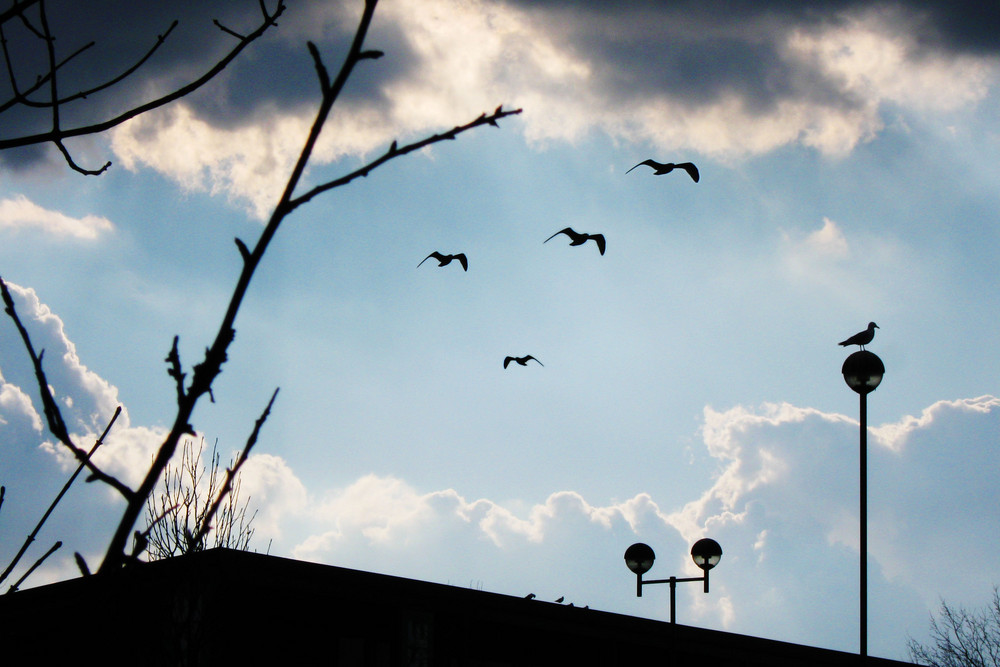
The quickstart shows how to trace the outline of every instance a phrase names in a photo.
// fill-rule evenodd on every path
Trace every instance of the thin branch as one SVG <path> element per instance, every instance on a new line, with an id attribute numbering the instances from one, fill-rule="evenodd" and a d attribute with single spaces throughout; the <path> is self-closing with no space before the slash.
<path id="1" fill-rule="evenodd" d="M 279 1 L 274 13 L 263 12 L 263 20 L 259 26 L 244 38 L 227 54 L 203 75 L 190 83 L 163 96 L 133 108 L 107 120 L 70 129 L 64 128 L 47 132 L 0 140 L 0 150 L 17 147 L 59 141 L 64 139 L 103 132 L 142 114 L 170 103 L 187 95 L 198 89 L 212 79 L 228 66 L 245 48 L 257 39 L 272 26 L 277 25 L 276 20 L 285 10 L 284 0 Z"/>
<path id="2" fill-rule="evenodd" d="M 257 420 L 245 446 L 234 465 L 226 470 L 226 477 L 223 485 L 210 509 L 200 523 L 199 529 L 192 540 L 196 543 L 202 540 L 210 530 L 212 521 L 225 497 L 230 493 L 234 479 L 247 459 L 250 452 L 258 440 L 260 430 L 268 417 L 279 390 L 276 388 L 261 416 Z"/>
<path id="3" fill-rule="evenodd" d="M 38 77 L 30 87 L 23 91 L 19 91 L 15 73 L 13 69 L 12 61 L 7 46 L 7 38 L 0 23 L 0 42 L 6 66 L 14 97 L 0 105 L 0 114 L 19 104 L 23 104 L 27 106 L 36 106 L 42 104 L 31 102 L 26 96 L 39 89 L 48 82 L 51 73 Z M 56 66 L 56 71 L 87 50 L 95 46 L 95 42 L 91 41 L 60 61 Z"/>
<path id="4" fill-rule="evenodd" d="M 497 121 L 502 118 L 522 113 L 522 108 L 503 112 L 502 107 L 498 107 L 495 111 L 488 116 L 484 114 L 467 124 L 455 127 L 444 133 L 434 135 L 401 147 L 394 142 L 384 154 L 375 160 L 352 172 L 339 178 L 317 186 L 302 195 L 291 200 L 288 205 L 291 210 L 309 201 L 320 193 L 345 185 L 360 177 L 366 177 L 370 172 L 392 159 L 445 140 L 453 140 L 460 134 L 471 129 L 485 125 L 498 126 Z"/>
<path id="5" fill-rule="evenodd" d="M 122 408 L 118 406 L 104 431 L 87 454 L 87 459 L 79 465 L 52 502 L 33 530 L 27 537 L 17 554 L 0 575 L 0 584 L 4 581 L 19 561 L 30 545 L 35 539 L 38 533 L 56 507 L 87 463 L 92 457 L 96 451 L 103 443 L 108 433 L 121 412 Z"/>
<path id="6" fill-rule="evenodd" d="M 10 293 L 5 282 L 0 277 L 0 294 L 5 306 L 5 312 L 10 316 L 19 332 L 33 365 L 44 411 L 50 432 L 82 462 L 86 465 L 93 478 L 104 482 L 116 489 L 130 503 L 135 496 L 135 492 L 115 477 L 101 471 L 90 461 L 87 453 L 72 442 L 66 426 L 52 393 L 42 365 L 44 350 L 40 353 L 36 354 L 29 335 L 17 313 Z"/>
<path id="7" fill-rule="evenodd" d="M 10 586 L 7 592 L 8 594 L 17 591 L 22 583 L 53 553 L 61 547 L 63 542 L 57 541 L 52 547 L 29 568 L 20 579 Z"/>
<path id="8" fill-rule="evenodd" d="M 53 105 L 64 105 L 70 102 L 85 98 L 118 84 L 136 71 L 151 58 L 177 26 L 179 22 L 175 20 L 163 34 L 157 36 L 157 40 L 147 53 L 131 66 L 117 76 L 102 83 L 90 89 L 79 91 L 62 99 L 39 102 L 27 99 L 27 95 L 36 90 L 53 76 L 53 72 L 84 51 L 95 45 L 93 41 L 82 47 L 59 63 L 48 73 L 40 77 L 32 87 L 22 93 L 17 94 L 17 97 L 0 106 L 0 113 L 16 103 L 35 108 L 46 108 Z M 8 70 L 13 84 L 14 76 L 9 64 L 10 60 L 8 56 Z"/>
<path id="9" fill-rule="evenodd" d="M 91 576 L 91 571 L 84 558 L 79 552 L 74 552 L 74 558 L 78 568 L 84 577 Z"/>
<path id="10" fill-rule="evenodd" d="M 0 25 L 15 17 L 20 16 L 25 9 L 39 2 L 39 0 L 15 0 L 14 4 L 6 10 L 0 13 Z"/>

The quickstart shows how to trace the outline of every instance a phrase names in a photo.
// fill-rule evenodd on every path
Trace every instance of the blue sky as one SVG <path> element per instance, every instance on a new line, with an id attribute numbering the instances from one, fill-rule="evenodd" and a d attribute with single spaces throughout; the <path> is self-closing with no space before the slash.
<path id="1" fill-rule="evenodd" d="M 598 3 L 384 0 L 366 44 L 387 56 L 363 63 L 327 126 L 307 178 L 314 184 L 356 168 L 389 146 L 464 123 L 501 103 L 524 113 L 388 164 L 362 180 L 319 197 L 289 217 L 253 281 L 215 397 L 194 413 L 197 432 L 226 451 L 240 448 L 275 387 L 282 389 L 242 482 L 258 511 L 255 547 L 275 554 L 501 592 L 662 619 L 668 616 L 666 590 L 638 598 L 621 556 L 629 544 L 644 540 L 659 554 L 650 577 L 696 574 L 686 552 L 700 536 L 714 537 L 726 551 L 709 593 L 680 591 L 679 622 L 849 651 L 857 651 L 857 399 L 839 375 L 847 351 L 835 344 L 874 320 L 881 326 L 871 347 L 887 365 L 885 381 L 869 400 L 870 653 L 904 659 L 907 636 L 922 639 L 939 600 L 980 607 L 1000 580 L 996 495 L 998 420 L 998 74 L 997 12 L 935 3 L 795 3 L 622 3 L 612 16 Z M 316 107 L 317 89 L 305 41 L 316 40 L 330 69 L 337 67 L 360 2 L 291 5 L 277 28 L 198 94 L 99 136 L 68 143 L 78 163 L 114 165 L 100 178 L 72 173 L 53 149 L 0 153 L 0 275 L 10 284 L 80 443 L 93 439 L 119 403 L 126 410 L 108 440 L 103 465 L 134 481 L 173 419 L 174 388 L 162 362 L 175 335 L 189 367 L 213 337 L 241 264 L 232 237 L 254 241 L 280 192 Z M 12 324 L 0 324 L 0 480 L 8 489 L 0 517 L 0 560 L 14 552 L 70 469 L 40 427 L 37 388 Z M 258 3 L 202 3 L 128 89 L 95 99 L 78 116 L 121 105 L 186 78 L 226 44 L 210 19 L 250 29 Z M 39 538 L 67 543 L 34 578 L 35 584 L 75 575 L 74 550 L 98 563 L 120 507 L 107 489 L 80 483 Z M 91 57 L 140 54 L 173 17 L 108 0 L 86 17 L 49 10 L 100 46 Z M 648 158 L 698 164 L 702 180 L 627 169 Z M 607 254 L 561 237 L 541 243 L 564 226 L 607 237 Z M 470 270 L 417 263 L 433 251 L 467 253 Z M 5 138 L 45 122 L 15 110 L 0 128 Z M 504 356 L 526 354 L 545 364 L 502 369 Z M 101 11 L 131 28 L 102 32 Z"/>

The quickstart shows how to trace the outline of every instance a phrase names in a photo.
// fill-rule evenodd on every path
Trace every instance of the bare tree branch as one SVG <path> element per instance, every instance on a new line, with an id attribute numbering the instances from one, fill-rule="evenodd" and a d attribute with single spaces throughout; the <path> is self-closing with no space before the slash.
<path id="1" fill-rule="evenodd" d="M 170 103 L 187 95 L 201 87 L 221 72 L 249 45 L 255 41 L 271 27 L 277 25 L 277 19 L 285 10 L 284 0 L 279 0 L 274 12 L 268 12 L 264 3 L 260 2 L 262 19 L 257 28 L 243 37 L 215 21 L 217 26 L 225 33 L 238 38 L 238 42 L 231 50 L 202 76 L 172 92 L 102 121 L 72 128 L 62 128 L 58 122 L 58 107 L 65 102 L 85 96 L 87 92 L 77 93 L 63 100 L 58 97 L 55 82 L 55 73 L 61 63 L 56 62 L 48 29 L 43 27 L 43 38 L 47 44 L 49 68 L 47 79 L 50 84 L 51 98 L 48 103 L 40 106 L 52 106 L 56 118 L 52 129 L 46 132 L 0 140 L 0 150 L 44 143 L 54 143 L 73 169 L 86 174 L 100 174 L 110 166 L 110 162 L 98 170 L 85 170 L 76 165 L 62 143 L 65 139 L 103 132 L 142 114 Z M 167 36 L 165 34 L 158 37 L 156 45 L 134 66 L 121 75 L 99 86 L 95 90 L 101 90 L 118 83 L 131 74 L 149 58 Z M 7 10 L 13 16 L 23 16 L 22 11 L 30 4 L 39 4 L 43 25 L 45 22 L 44 0 L 33 0 L 33 3 L 23 3 L 17 11 Z"/>
<path id="2" fill-rule="evenodd" d="M 4 581 L 19 561 L 53 511 L 87 463 L 92 457 L 96 451 L 103 443 L 108 433 L 120 414 L 122 407 L 118 406 L 104 431 L 87 454 L 87 461 L 81 462 L 75 471 L 52 502 L 33 530 L 27 537 L 18 552 L 5 569 L 0 575 L 0 584 Z M 0 504 L 2 504 L 2 494 L 0 494 Z"/>
<path id="3" fill-rule="evenodd" d="M 39 0 L 15 0 L 12 6 L 6 10 L 0 13 L 0 24 L 2 24 L 13 18 L 21 16 L 23 11 L 29 7 L 39 2 Z"/>
<path id="4" fill-rule="evenodd" d="M 446 132 L 434 135 L 398 148 L 395 141 L 383 155 L 353 172 L 339 178 L 317 186 L 302 195 L 291 200 L 288 205 L 291 210 L 309 201 L 317 195 L 328 190 L 345 185 L 360 177 L 366 177 L 370 172 L 392 159 L 442 141 L 456 139 L 459 134 L 482 125 L 490 125 L 498 127 L 497 121 L 502 118 L 522 113 L 522 109 L 503 111 L 501 106 L 488 116 L 484 114 L 467 124 L 455 127 Z"/>
<path id="5" fill-rule="evenodd" d="M 273 394 L 261 416 L 257 420 L 245 446 L 234 465 L 226 470 L 226 476 L 223 486 L 210 509 L 202 521 L 199 530 L 193 538 L 196 543 L 200 542 L 212 527 L 212 522 L 223 501 L 229 494 L 232 489 L 234 479 L 247 459 L 250 452 L 258 439 L 259 433 L 270 412 L 279 390 L 275 389 Z"/>
<path id="6" fill-rule="evenodd" d="M 916 663 L 933 667 L 1000 667 L 1000 588 L 994 586 L 991 603 L 981 610 L 973 611 L 951 605 L 942 600 L 937 618 L 931 617 L 930 632 L 931 644 L 923 644 L 911 638 L 907 642 L 911 660 Z"/>
<path id="7" fill-rule="evenodd" d="M 45 414 L 50 432 L 88 468 L 93 479 L 99 480 L 116 489 L 130 503 L 135 496 L 135 492 L 115 477 L 103 472 L 91 462 L 87 453 L 73 443 L 60 411 L 53 396 L 42 365 L 44 350 L 36 354 L 29 335 L 17 313 L 10 293 L 5 282 L 0 276 L 0 294 L 5 306 L 5 311 L 15 324 L 33 365 Z"/>
<path id="8" fill-rule="evenodd" d="M 63 542 L 57 541 L 52 547 L 29 568 L 15 583 L 11 585 L 7 592 L 8 594 L 17 591 L 22 583 L 53 553 L 61 547 Z"/>

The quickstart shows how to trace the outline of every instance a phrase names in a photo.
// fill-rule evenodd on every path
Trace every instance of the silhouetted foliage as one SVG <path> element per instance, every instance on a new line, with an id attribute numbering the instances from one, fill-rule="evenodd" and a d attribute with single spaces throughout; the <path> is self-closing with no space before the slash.
<path id="1" fill-rule="evenodd" d="M 149 561 L 201 551 L 210 546 L 242 550 L 248 550 L 254 531 L 252 525 L 256 511 L 248 517 L 247 513 L 250 497 L 240 504 L 240 475 L 236 476 L 231 490 L 225 497 L 213 521 L 209 513 L 222 489 L 221 456 L 214 444 L 208 466 L 203 462 L 204 442 L 202 438 L 196 450 L 192 440 L 188 439 L 183 443 L 180 462 L 165 469 L 163 475 L 163 489 L 157 497 L 150 496 L 146 505 L 146 529 L 140 534 L 146 542 L 146 551 Z M 227 470 L 235 464 L 230 460 Z"/>
<path id="2" fill-rule="evenodd" d="M 979 610 L 969 610 L 942 602 L 937 617 L 931 619 L 931 643 L 923 644 L 911 638 L 907 641 L 912 662 L 933 667 L 1000 667 L 1000 589 L 994 587 L 991 602 Z"/>

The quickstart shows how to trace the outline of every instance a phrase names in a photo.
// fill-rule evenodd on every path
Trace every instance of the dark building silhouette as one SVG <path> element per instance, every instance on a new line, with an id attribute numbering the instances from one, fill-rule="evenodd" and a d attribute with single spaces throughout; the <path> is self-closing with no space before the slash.
<path id="1" fill-rule="evenodd" d="M 134 567 L 115 575 L 81 578 L 0 596 L 0 632 L 7 657 L 26 655 L 24 664 L 52 664 L 84 661 L 107 665 L 212 665 L 453 666 L 486 667 L 551 665 L 708 665 L 712 667 L 808 665 L 816 667 L 858 665 L 862 660 L 854 654 L 679 625 L 548 602 L 225 549 L 218 549 Z M 864 664 L 880 667 L 908 664 L 871 657 Z"/>

